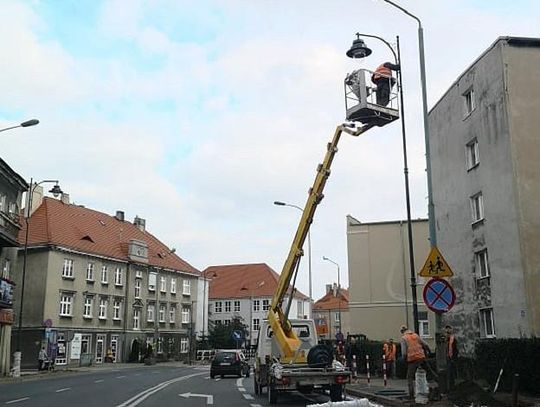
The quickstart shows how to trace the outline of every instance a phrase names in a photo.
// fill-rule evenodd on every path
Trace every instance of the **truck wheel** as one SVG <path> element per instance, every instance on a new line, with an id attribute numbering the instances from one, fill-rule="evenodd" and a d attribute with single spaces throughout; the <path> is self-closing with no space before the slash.
<path id="1" fill-rule="evenodd" d="M 255 395 L 259 395 L 261 392 L 261 390 L 255 374 L 253 375 L 254 385 L 254 389 Z"/>
<path id="2" fill-rule="evenodd" d="M 343 385 L 342 385 L 335 384 L 330 386 L 330 398 L 332 402 L 343 401 Z"/>
<path id="3" fill-rule="evenodd" d="M 271 381 L 270 381 L 267 386 L 268 400 L 269 404 L 276 404 L 277 402 L 277 390 L 274 383 Z"/>

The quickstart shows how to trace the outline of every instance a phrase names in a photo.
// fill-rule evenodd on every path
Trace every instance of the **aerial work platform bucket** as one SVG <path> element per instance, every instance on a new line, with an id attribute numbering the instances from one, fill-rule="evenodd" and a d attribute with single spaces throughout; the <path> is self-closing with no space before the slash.
<path id="1" fill-rule="evenodd" d="M 349 121 L 354 121 L 376 126 L 383 126 L 399 118 L 398 94 L 394 78 L 379 74 L 381 78 L 378 85 L 372 83 L 371 79 L 374 72 L 365 69 L 361 69 L 348 74 L 344 81 L 346 113 L 346 119 Z M 388 87 L 387 100 L 385 100 L 383 86 Z"/>

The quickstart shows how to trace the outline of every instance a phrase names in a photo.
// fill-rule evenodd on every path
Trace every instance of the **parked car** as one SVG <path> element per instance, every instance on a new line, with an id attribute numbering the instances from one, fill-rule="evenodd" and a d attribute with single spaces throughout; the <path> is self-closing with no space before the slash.
<path id="1" fill-rule="evenodd" d="M 238 350 L 221 350 L 216 353 L 214 359 L 212 360 L 210 372 L 210 377 L 213 378 L 219 374 L 222 378 L 226 375 L 233 375 L 249 377 L 250 371 L 250 367 L 242 351 Z"/>

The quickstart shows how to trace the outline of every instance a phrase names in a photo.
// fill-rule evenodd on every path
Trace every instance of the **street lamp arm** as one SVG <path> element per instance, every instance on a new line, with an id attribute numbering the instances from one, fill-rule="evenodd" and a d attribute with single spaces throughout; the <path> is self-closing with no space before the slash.
<path id="1" fill-rule="evenodd" d="M 400 10 L 404 13 L 416 20 L 418 24 L 420 29 L 422 29 L 422 24 L 420 19 L 410 12 L 401 6 L 390 0 L 382 0 L 385 2 L 391 5 Z"/>
<path id="2" fill-rule="evenodd" d="M 383 42 L 391 51 L 394 57 L 394 60 L 396 64 L 399 64 L 399 59 L 391 44 L 384 39 L 378 36 L 369 34 L 360 33 L 356 33 L 357 36 L 364 37 L 374 38 L 379 40 Z"/>

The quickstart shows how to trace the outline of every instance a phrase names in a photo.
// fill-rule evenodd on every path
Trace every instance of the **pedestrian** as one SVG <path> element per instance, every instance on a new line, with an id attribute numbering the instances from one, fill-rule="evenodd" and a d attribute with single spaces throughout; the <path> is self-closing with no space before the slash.
<path id="1" fill-rule="evenodd" d="M 387 106 L 390 100 L 390 93 L 392 88 L 396 82 L 396 80 L 392 75 L 392 71 L 400 71 L 400 64 L 393 64 L 389 62 L 385 62 L 377 67 L 373 73 L 371 77 L 372 82 L 377 86 L 376 93 L 376 101 L 378 105 L 383 106 Z"/>
<path id="2" fill-rule="evenodd" d="M 407 364 L 407 377 L 410 399 L 414 399 L 415 393 L 415 377 L 417 369 L 420 367 L 424 368 L 426 371 L 431 369 L 426 361 L 426 355 L 424 349 L 431 354 L 431 352 L 426 342 L 421 339 L 419 335 L 411 331 L 405 326 L 401 326 L 400 331 L 402 335 L 401 342 L 401 353 Z"/>
<path id="3" fill-rule="evenodd" d="M 397 348 L 391 337 L 387 342 L 384 343 L 383 348 L 383 352 L 385 357 L 387 377 L 389 378 L 393 378 L 395 374 L 396 354 Z"/>
<path id="4" fill-rule="evenodd" d="M 38 371 L 46 370 L 45 369 L 45 363 L 48 359 L 48 356 L 46 351 L 44 347 L 42 347 L 38 355 Z"/>
<path id="5" fill-rule="evenodd" d="M 455 381 L 457 377 L 457 368 L 458 352 L 457 341 L 453 332 L 453 329 L 451 325 L 445 325 L 446 339 L 446 358 L 447 364 L 448 386 L 449 390 L 453 390 L 455 385 Z"/>

